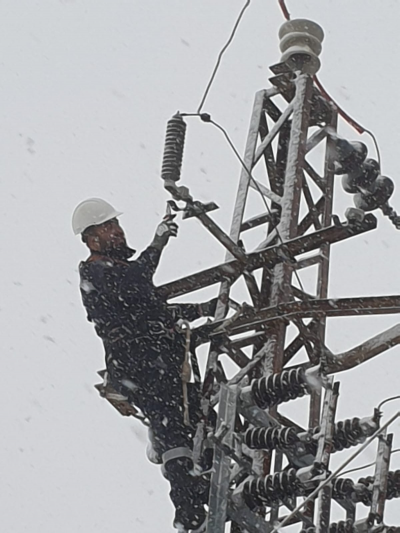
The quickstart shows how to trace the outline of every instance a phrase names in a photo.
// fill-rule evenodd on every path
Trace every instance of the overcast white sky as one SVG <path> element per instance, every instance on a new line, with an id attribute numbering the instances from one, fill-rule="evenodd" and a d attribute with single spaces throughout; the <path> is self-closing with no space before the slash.
<path id="1" fill-rule="evenodd" d="M 145 460 L 146 434 L 137 422 L 120 417 L 95 393 L 96 371 L 103 367 L 103 348 L 86 319 L 79 297 L 77 264 L 87 254 L 79 239 L 72 235 L 70 220 L 75 205 L 88 196 L 104 197 L 125 213 L 122 220 L 133 248 L 144 249 L 164 211 L 167 197 L 159 178 L 166 122 L 176 111 L 195 111 L 220 48 L 226 42 L 243 0 L 1 0 L 0 5 L 0 80 L 1 226 L 3 230 L 0 309 L 2 352 L 0 463 L 1 530 L 8 533 L 91 533 L 172 532 L 173 509 L 168 497 L 168 486 L 157 468 Z M 384 172 L 398 182 L 398 125 L 400 121 L 398 60 L 400 3 L 396 0 L 288 0 L 291 16 L 309 18 L 321 24 L 325 31 L 320 77 L 330 93 L 355 117 L 377 135 L 381 148 Z M 204 109 L 228 129 L 238 149 L 243 150 L 255 91 L 268 86 L 268 66 L 279 61 L 278 30 L 283 18 L 275 0 L 253 0 L 239 29 L 236 40 L 227 53 Z M 400 235 L 380 214 L 378 230 L 335 246 L 332 263 L 331 296 L 399 293 L 398 270 Z M 188 126 L 182 178 L 199 200 L 215 200 L 221 207 L 214 218 L 228 230 L 240 168 L 219 132 L 193 118 Z M 382 398 L 398 393 L 400 347 L 343 376 L 338 417 L 367 416 Z M 181 224 L 180 236 L 167 250 L 156 279 L 160 283 L 222 261 L 224 252 L 194 219 Z M 333 320 L 328 329 L 330 348 L 339 353 L 398 321 L 397 317 Z M 388 506 L 387 522 L 400 525 L 399 499 Z M 339 192 L 334 208 L 341 215 L 352 204 L 351 197 Z M 299 402 L 287 411 L 302 421 L 304 404 Z M 355 139 L 357 134 L 341 124 L 342 134 Z M 364 453 L 359 465 L 374 459 L 373 451 Z M 400 209 L 400 192 L 397 188 L 391 202 Z M 393 468 L 400 468 L 400 455 L 393 457 Z M 391 403 L 384 412 L 390 415 L 397 407 Z M 399 423 L 394 446 L 400 447 Z"/>

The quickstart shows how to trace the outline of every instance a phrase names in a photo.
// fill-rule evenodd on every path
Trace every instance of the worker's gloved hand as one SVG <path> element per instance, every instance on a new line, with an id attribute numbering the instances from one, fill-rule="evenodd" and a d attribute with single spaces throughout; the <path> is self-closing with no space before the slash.
<path id="1" fill-rule="evenodd" d="M 165 247 L 168 242 L 170 237 L 176 237 L 178 230 L 178 225 L 173 220 L 176 215 L 169 215 L 163 219 L 163 220 L 157 227 L 155 235 L 153 240 L 151 246 L 159 250 L 161 250 Z"/>
<path id="2" fill-rule="evenodd" d="M 214 298 L 210 300 L 199 304 L 198 303 L 200 316 L 214 316 L 215 314 L 218 301 L 218 298 Z"/>

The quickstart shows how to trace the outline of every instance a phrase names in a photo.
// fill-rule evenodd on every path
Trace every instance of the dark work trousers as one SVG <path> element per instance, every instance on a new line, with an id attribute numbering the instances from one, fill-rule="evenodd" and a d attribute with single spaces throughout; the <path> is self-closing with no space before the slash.
<path id="1" fill-rule="evenodd" d="M 181 376 L 182 365 L 184 358 L 184 337 L 178 334 L 165 338 L 161 336 L 114 342 L 106 346 L 107 368 L 113 387 L 126 396 L 138 407 L 149 420 L 154 437 L 156 451 L 161 454 L 178 447 L 192 448 L 192 442 L 200 416 L 200 394 L 199 387 L 192 383 L 188 385 L 189 409 L 191 426 L 184 425 L 183 390 Z M 172 459 L 165 467 L 166 476 L 171 485 L 171 499 L 178 510 L 183 507 L 201 505 L 204 501 L 204 489 L 196 478 L 189 473 L 194 466 L 189 458 Z"/>

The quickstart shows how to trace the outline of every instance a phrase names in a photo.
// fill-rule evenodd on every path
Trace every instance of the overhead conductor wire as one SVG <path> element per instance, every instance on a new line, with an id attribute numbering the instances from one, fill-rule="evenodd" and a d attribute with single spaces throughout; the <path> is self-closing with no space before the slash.
<path id="1" fill-rule="evenodd" d="M 181 116 L 198 116 L 205 122 L 209 122 L 219 129 L 223 134 L 227 142 L 245 170 L 248 174 L 250 179 L 259 193 L 270 217 L 272 218 L 272 213 L 257 182 L 252 175 L 230 138 L 226 130 L 219 124 L 213 120 L 212 120 L 210 115 L 201 112 L 218 70 L 221 63 L 222 57 L 225 52 L 233 41 L 240 22 L 247 8 L 248 8 L 252 0 L 247 0 L 240 12 L 229 37 L 226 43 L 220 51 L 211 76 L 201 100 L 196 113 L 182 113 Z M 297 280 L 302 291 L 305 292 L 302 282 L 296 270 L 294 268 L 294 273 Z M 276 226 L 275 230 L 279 241 L 284 244 L 283 240 Z"/>
<path id="2" fill-rule="evenodd" d="M 197 114 L 200 114 L 205 102 L 216 75 L 221 62 L 222 57 L 225 52 L 232 42 L 235 36 L 238 27 L 246 9 L 247 9 L 250 4 L 251 0 L 247 0 L 245 4 L 240 12 L 238 17 L 236 21 L 230 36 L 228 40 L 221 50 L 218 56 L 217 61 L 214 68 L 211 76 L 197 110 Z"/>
<path id="3" fill-rule="evenodd" d="M 346 471 L 341 474 L 342 476 L 346 474 L 353 473 L 372 466 L 376 465 L 376 464 L 375 460 L 374 462 L 357 467 Z M 396 453 L 400 452 L 400 448 L 393 450 L 389 453 L 392 455 Z"/>

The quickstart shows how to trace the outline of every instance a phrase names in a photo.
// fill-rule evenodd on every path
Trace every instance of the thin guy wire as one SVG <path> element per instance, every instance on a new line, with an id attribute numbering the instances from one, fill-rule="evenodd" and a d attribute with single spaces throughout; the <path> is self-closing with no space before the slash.
<path id="1" fill-rule="evenodd" d="M 213 70 L 212 74 L 198 108 L 196 113 L 200 113 L 202 108 L 204 104 L 216 75 L 221 62 L 222 57 L 224 53 L 227 49 L 233 40 L 235 36 L 237 29 L 246 9 L 247 9 L 250 4 L 251 0 L 247 0 L 240 13 L 236 21 L 230 36 L 228 40 L 224 46 L 221 50 L 218 56 L 216 64 Z"/>
<path id="2" fill-rule="evenodd" d="M 262 192 L 257 182 L 252 175 L 250 171 L 241 157 L 226 131 L 221 125 L 212 120 L 209 121 L 215 126 L 222 132 L 231 148 L 240 162 L 243 167 L 248 174 L 250 179 L 253 183 L 257 189 L 260 194 L 264 204 L 271 218 L 272 218 L 272 212 L 266 201 Z M 305 294 L 305 290 L 296 269 L 292 269 L 295 276 L 300 286 L 301 289 Z M 277 236 L 283 246 L 284 243 L 276 225 L 275 229 Z"/>
<path id="3" fill-rule="evenodd" d="M 343 476 L 346 474 L 352 473 L 363 469 L 368 468 L 376 464 L 375 460 L 374 462 L 368 464 L 352 469 L 342 472 L 341 476 L 342 475 Z M 400 452 L 400 448 L 399 448 L 392 451 L 391 450 L 391 455 L 393 455 L 395 453 Z"/>
<path id="4" fill-rule="evenodd" d="M 390 402 L 394 400 L 400 399 L 400 395 L 398 395 L 396 396 L 390 397 L 382 401 L 378 406 L 378 410 L 380 410 L 383 405 Z"/>
<path id="5" fill-rule="evenodd" d="M 373 442 L 374 439 L 381 433 L 400 416 L 400 411 L 399 411 L 392 417 L 367 440 L 360 448 L 345 461 L 331 474 L 299 505 L 288 515 L 280 522 L 279 526 L 274 528 L 270 533 L 277 533 L 281 527 L 282 527 L 306 505 L 306 504 L 317 496 L 320 490 L 330 483 L 342 470 Z"/>

